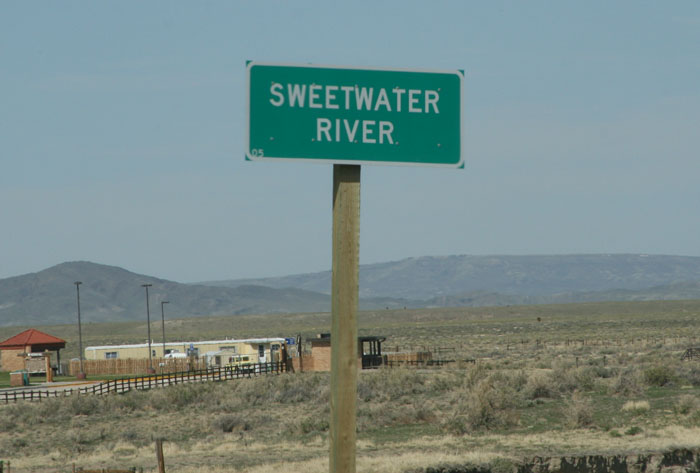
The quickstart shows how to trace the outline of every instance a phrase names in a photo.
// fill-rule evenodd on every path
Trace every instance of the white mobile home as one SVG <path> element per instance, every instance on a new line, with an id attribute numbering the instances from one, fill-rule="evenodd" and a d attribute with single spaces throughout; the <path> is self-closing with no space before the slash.
<path id="1" fill-rule="evenodd" d="M 251 363 L 263 363 L 273 361 L 275 354 L 279 352 L 285 342 L 285 338 L 256 338 L 252 339 L 180 342 L 157 343 L 151 342 L 151 357 L 156 358 L 172 357 L 191 356 L 198 357 L 219 352 L 224 353 L 230 356 L 237 355 L 244 355 L 250 358 Z M 95 346 L 85 347 L 85 360 L 120 359 L 142 359 L 149 358 L 147 342 L 142 344 Z"/>

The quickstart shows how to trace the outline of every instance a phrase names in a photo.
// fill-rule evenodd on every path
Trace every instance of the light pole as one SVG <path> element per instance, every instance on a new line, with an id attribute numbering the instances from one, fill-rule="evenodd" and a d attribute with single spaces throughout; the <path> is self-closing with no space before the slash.
<path id="1" fill-rule="evenodd" d="M 165 335 L 164 314 L 164 304 L 166 304 L 170 302 L 168 301 L 161 301 L 161 305 L 162 325 L 162 334 L 163 354 L 163 358 L 165 357 L 166 353 L 166 347 L 165 349 L 166 342 Z"/>
<path id="2" fill-rule="evenodd" d="M 148 348 L 149 362 L 148 373 L 151 374 L 155 373 L 155 370 L 153 369 L 152 362 L 151 336 L 150 329 L 150 314 L 149 301 L 148 288 L 152 286 L 152 284 L 142 284 L 142 287 L 145 287 L 146 291 L 146 296 L 147 318 L 147 324 L 148 344 Z"/>
<path id="3" fill-rule="evenodd" d="M 80 370 L 76 377 L 78 379 L 85 379 L 86 375 L 84 371 L 83 359 L 82 338 L 81 322 L 80 301 L 79 286 L 83 283 L 79 281 L 74 282 L 77 292 L 77 300 L 78 320 L 79 342 L 79 352 Z"/>

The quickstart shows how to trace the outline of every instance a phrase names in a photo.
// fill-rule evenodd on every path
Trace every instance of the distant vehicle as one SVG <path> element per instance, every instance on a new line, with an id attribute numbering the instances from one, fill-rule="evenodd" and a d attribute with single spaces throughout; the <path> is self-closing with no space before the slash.
<path id="1" fill-rule="evenodd" d="M 223 366 L 227 369 L 238 371 L 245 373 L 253 372 L 254 366 L 254 361 L 252 361 L 250 355 L 232 355 L 228 357 L 228 362 Z"/>
<path id="2" fill-rule="evenodd" d="M 182 359 L 187 358 L 187 355 L 184 353 L 175 352 L 171 352 L 171 353 L 166 354 L 164 358 L 169 359 Z"/>

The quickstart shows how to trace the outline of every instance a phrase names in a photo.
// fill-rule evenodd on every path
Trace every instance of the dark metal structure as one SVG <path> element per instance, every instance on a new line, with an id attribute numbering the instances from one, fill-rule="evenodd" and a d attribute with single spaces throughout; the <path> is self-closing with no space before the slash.
<path id="1" fill-rule="evenodd" d="M 360 336 L 358 339 L 358 343 L 362 359 L 362 369 L 369 369 L 376 368 L 386 363 L 385 357 L 382 354 L 381 349 L 381 345 L 386 339 L 386 337 L 372 336 Z"/>
<path id="2" fill-rule="evenodd" d="M 691 360 L 700 358 L 700 348 L 696 347 L 692 347 L 687 349 L 684 353 L 681 358 L 682 362 L 684 360 Z"/>

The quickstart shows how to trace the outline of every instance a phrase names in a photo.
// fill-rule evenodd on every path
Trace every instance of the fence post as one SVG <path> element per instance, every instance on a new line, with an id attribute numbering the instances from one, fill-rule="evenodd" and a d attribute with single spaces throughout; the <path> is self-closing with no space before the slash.
<path id="1" fill-rule="evenodd" d="M 162 439 L 156 439 L 156 452 L 158 464 L 158 472 L 161 473 L 165 473 L 165 466 L 164 461 Z"/>

